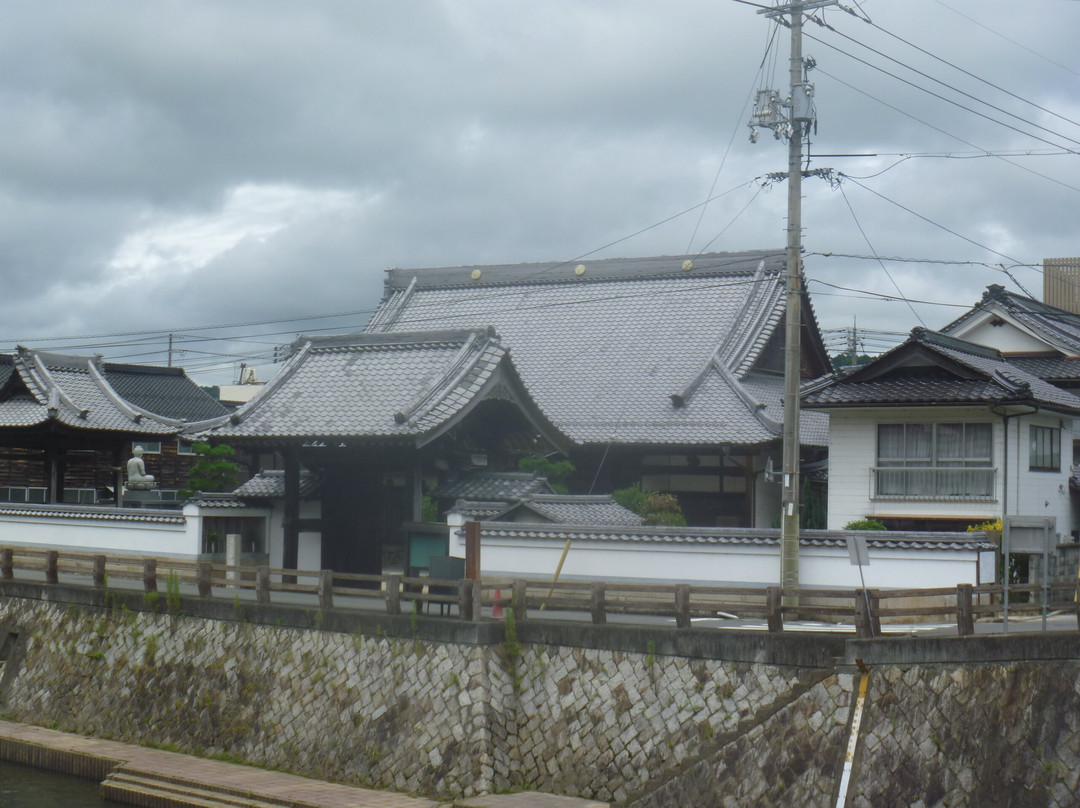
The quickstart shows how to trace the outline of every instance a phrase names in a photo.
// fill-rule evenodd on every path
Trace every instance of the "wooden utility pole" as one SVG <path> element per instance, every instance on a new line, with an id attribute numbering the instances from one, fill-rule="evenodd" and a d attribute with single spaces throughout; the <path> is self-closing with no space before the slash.
<path id="1" fill-rule="evenodd" d="M 771 128 L 776 139 L 786 139 L 788 143 L 788 209 L 786 267 L 785 361 L 781 535 L 781 584 L 785 590 L 797 588 L 799 583 L 800 483 L 800 455 L 799 422 L 801 369 L 801 304 L 802 288 L 801 265 L 801 211 L 802 143 L 815 119 L 813 104 L 813 86 L 806 81 L 802 47 L 803 16 L 806 11 L 837 4 L 838 0 L 798 0 L 790 3 L 759 9 L 759 13 L 788 26 L 791 32 L 790 59 L 790 96 L 782 102 L 777 91 L 763 89 L 758 91 L 757 100 L 750 124 L 752 141 L 756 141 L 756 127 Z M 796 606 L 794 599 L 789 597 L 787 602 Z"/>

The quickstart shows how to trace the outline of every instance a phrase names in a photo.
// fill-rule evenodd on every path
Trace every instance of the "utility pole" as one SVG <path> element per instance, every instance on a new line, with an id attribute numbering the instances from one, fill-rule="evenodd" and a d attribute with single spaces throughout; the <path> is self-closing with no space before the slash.
<path id="1" fill-rule="evenodd" d="M 786 139 L 789 147 L 788 164 L 788 212 L 786 262 L 785 363 L 781 537 L 781 585 L 785 590 L 798 588 L 799 582 L 800 486 L 800 454 L 799 421 L 801 369 L 801 300 L 802 290 L 801 267 L 801 214 L 802 142 L 815 120 L 813 101 L 813 85 L 806 81 L 805 74 L 812 66 L 812 59 L 804 63 L 802 49 L 803 16 L 806 11 L 837 4 L 838 0 L 797 0 L 767 8 L 759 8 L 758 12 L 790 28 L 790 96 L 782 102 L 777 91 L 764 89 L 758 91 L 756 105 L 750 121 L 752 143 L 757 141 L 757 127 L 771 128 L 776 139 Z M 786 603 L 797 606 L 796 597 L 787 596 Z"/>

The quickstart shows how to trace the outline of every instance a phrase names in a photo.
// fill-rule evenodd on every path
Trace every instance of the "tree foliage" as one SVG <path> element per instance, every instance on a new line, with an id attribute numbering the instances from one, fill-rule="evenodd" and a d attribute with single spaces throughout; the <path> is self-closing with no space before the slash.
<path id="1" fill-rule="evenodd" d="M 518 464 L 520 470 L 542 475 L 547 479 L 553 490 L 557 493 L 568 493 L 568 483 L 576 469 L 570 461 L 565 459 L 552 460 L 550 457 L 541 455 L 521 458 Z"/>
<path id="2" fill-rule="evenodd" d="M 616 490 L 612 494 L 613 499 L 619 504 L 643 517 L 645 524 L 650 525 L 675 526 L 685 526 L 687 522 L 675 495 L 643 491 L 639 483 L 625 488 Z"/>
<path id="3" fill-rule="evenodd" d="M 188 488 L 180 493 L 184 496 L 190 496 L 195 492 L 228 492 L 236 489 L 239 473 L 239 466 L 230 459 L 235 454 L 231 446 L 224 444 L 214 446 L 204 443 L 197 443 L 192 445 L 192 450 L 199 458 L 192 466 L 188 474 Z"/>

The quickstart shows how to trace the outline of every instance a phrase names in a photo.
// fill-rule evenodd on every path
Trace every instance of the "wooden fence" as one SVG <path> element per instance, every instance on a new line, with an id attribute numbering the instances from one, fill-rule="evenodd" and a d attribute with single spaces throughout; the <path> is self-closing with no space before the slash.
<path id="1" fill-rule="evenodd" d="M 48 583 L 89 584 L 100 589 L 125 581 L 121 588 L 141 587 L 145 593 L 159 593 L 163 577 L 167 596 L 180 596 L 181 588 L 196 589 L 200 598 L 235 597 L 239 589 L 253 591 L 256 603 L 268 604 L 290 592 L 290 602 L 311 603 L 321 609 L 356 608 L 396 615 L 439 606 L 440 614 L 457 612 L 458 618 L 473 621 L 496 618 L 500 611 L 511 609 L 519 622 L 542 614 L 586 616 L 595 624 L 606 624 L 611 617 L 629 623 L 636 617 L 668 618 L 679 628 L 689 628 L 695 618 L 728 618 L 758 621 L 770 632 L 783 632 L 786 620 L 852 624 L 860 637 L 880 636 L 882 624 L 955 623 L 959 635 L 974 634 L 974 622 L 1063 611 L 1074 614 L 1080 629 L 1080 585 L 1010 585 L 1008 604 L 1002 586 L 961 584 L 953 588 L 866 590 L 764 587 L 731 587 L 603 581 L 599 582 L 562 581 L 553 586 L 549 580 L 527 579 L 438 580 L 397 575 L 360 575 L 321 570 L 291 570 L 266 567 L 233 567 L 207 562 L 150 557 L 110 556 L 82 552 L 0 547 L 0 580 L 43 579 Z"/>

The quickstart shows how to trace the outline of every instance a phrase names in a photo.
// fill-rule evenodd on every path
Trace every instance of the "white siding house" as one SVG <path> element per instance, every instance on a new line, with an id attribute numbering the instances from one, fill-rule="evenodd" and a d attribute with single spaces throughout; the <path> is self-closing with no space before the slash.
<path id="1" fill-rule="evenodd" d="M 955 530 L 1010 514 L 1054 516 L 1059 534 L 1068 537 L 1075 528 L 1069 490 L 1072 418 L 1080 412 L 1080 399 L 1014 364 L 998 351 L 917 328 L 907 342 L 872 363 L 816 389 L 804 396 L 804 406 L 830 413 L 829 529 L 839 529 L 851 521 L 871 517 L 894 529 Z"/>

